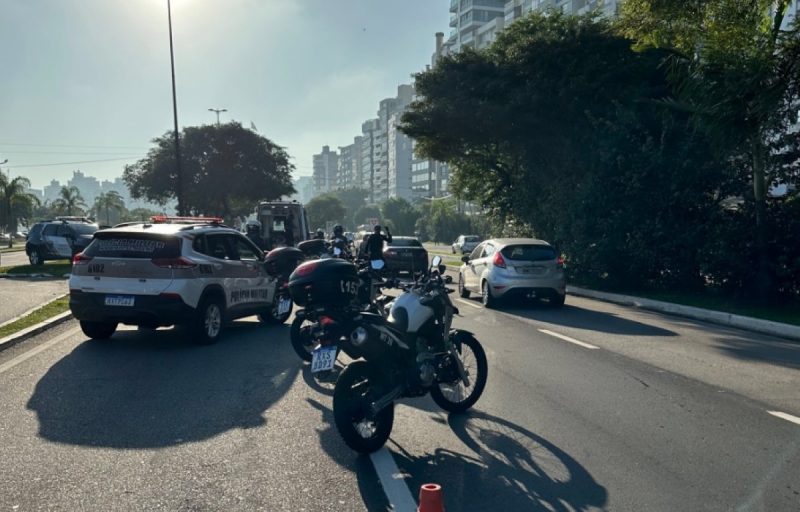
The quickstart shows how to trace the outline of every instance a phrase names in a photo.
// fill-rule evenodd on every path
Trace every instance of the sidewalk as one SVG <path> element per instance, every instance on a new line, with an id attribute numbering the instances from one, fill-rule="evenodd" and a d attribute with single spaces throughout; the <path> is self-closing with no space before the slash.
<path id="1" fill-rule="evenodd" d="M 64 279 L 28 279 L 6 278 L 0 280 L 0 325 L 14 318 L 40 306 L 68 292 L 68 281 Z"/>

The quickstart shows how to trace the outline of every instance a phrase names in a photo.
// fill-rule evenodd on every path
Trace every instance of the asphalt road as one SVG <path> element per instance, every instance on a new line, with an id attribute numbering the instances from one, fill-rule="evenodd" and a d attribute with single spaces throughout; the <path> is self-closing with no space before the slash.
<path id="1" fill-rule="evenodd" d="M 29 264 L 29 260 L 24 250 L 22 251 L 16 251 L 4 253 L 0 254 L 0 266 L 6 267 L 7 266 L 14 266 L 25 265 Z"/>
<path id="2" fill-rule="evenodd" d="M 456 302 L 462 313 L 455 326 L 473 331 L 485 346 L 491 365 L 485 394 L 469 415 L 447 416 L 428 399 L 407 400 L 397 407 L 394 431 L 387 448 L 400 473 L 392 479 L 374 459 L 355 456 L 342 444 L 332 424 L 330 387 L 314 382 L 288 346 L 288 327 L 263 327 L 252 321 L 238 321 L 220 344 L 196 348 L 172 330 L 119 332 L 110 342 L 88 342 L 72 321 L 0 354 L 0 510 L 387 510 L 385 488 L 403 482 L 415 497 L 422 482 L 443 483 L 447 511 L 693 510 L 792 511 L 800 510 L 800 425 L 790 421 L 800 415 L 800 344 L 571 297 L 562 311 L 537 306 L 488 312 L 473 301 Z"/>

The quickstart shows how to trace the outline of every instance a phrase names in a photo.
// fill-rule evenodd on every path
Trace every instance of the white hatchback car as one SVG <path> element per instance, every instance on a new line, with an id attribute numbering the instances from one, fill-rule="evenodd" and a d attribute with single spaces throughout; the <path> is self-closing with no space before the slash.
<path id="1" fill-rule="evenodd" d="M 96 232 L 92 241 L 85 250 L 74 257 L 72 273 L 69 281 L 71 310 L 86 335 L 94 339 L 106 339 L 113 335 L 119 323 L 149 327 L 186 324 L 196 342 L 203 344 L 213 343 L 221 336 L 225 321 L 257 314 L 264 323 L 283 323 L 291 314 L 292 304 L 287 285 L 289 275 L 280 274 L 264 263 L 265 255 L 248 238 L 235 230 L 207 220 L 181 221 L 159 223 L 138 223 Z M 291 253 L 292 258 L 303 258 Z"/>
<path id="2" fill-rule="evenodd" d="M 459 271 L 459 281 L 458 286 L 461 297 L 468 298 L 472 292 L 480 293 L 485 308 L 495 307 L 497 300 L 510 297 L 534 299 L 546 299 L 551 306 L 560 307 L 564 305 L 566 289 L 564 270 L 564 263 L 554 247 L 545 241 L 528 238 L 507 238 L 505 239 L 490 239 L 479 244 L 469 255 L 462 258 L 464 262 Z"/>

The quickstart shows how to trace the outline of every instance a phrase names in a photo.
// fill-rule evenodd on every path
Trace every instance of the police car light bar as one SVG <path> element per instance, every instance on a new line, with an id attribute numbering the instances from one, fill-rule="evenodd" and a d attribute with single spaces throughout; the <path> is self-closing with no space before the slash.
<path id="1" fill-rule="evenodd" d="M 205 223 L 220 224 L 225 220 L 219 217 L 191 217 L 173 216 L 157 215 L 151 217 L 151 222 L 155 224 L 160 223 Z"/>

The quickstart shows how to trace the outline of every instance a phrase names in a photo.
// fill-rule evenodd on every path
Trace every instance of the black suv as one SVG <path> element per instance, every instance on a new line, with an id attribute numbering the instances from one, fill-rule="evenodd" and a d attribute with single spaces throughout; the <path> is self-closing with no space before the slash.
<path id="1" fill-rule="evenodd" d="M 32 265 L 40 265 L 47 260 L 69 259 L 84 249 L 92 240 L 93 235 L 98 229 L 98 225 L 89 219 L 78 217 L 59 217 L 54 220 L 41 221 L 31 228 L 26 241 L 26 252 Z"/>

